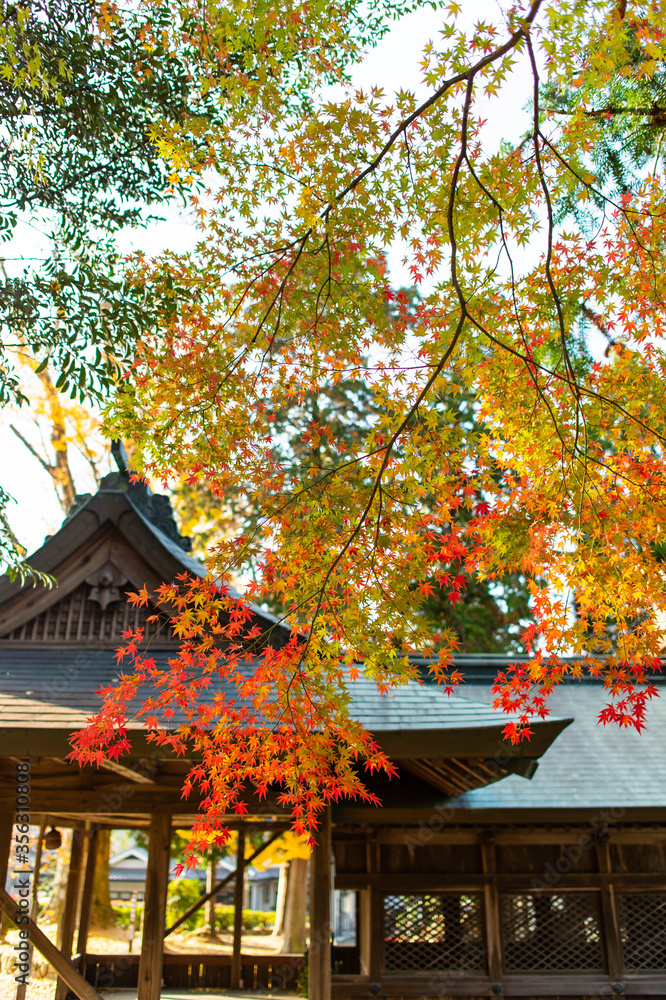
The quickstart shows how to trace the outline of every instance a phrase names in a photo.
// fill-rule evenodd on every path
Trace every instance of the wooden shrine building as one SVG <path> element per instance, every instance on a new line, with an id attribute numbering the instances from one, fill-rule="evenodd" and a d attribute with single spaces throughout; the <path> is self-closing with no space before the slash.
<path id="1" fill-rule="evenodd" d="M 507 658 L 466 656 L 458 664 L 466 675 L 464 695 L 448 698 L 426 677 L 382 697 L 368 680 L 355 685 L 354 711 L 396 763 L 399 779 L 373 778 L 381 809 L 347 801 L 328 811 L 311 861 L 309 995 L 317 1000 L 359 997 L 582 997 L 614 995 L 666 997 L 666 704 L 656 701 L 646 735 L 602 729 L 594 724 L 604 693 L 593 683 L 565 684 L 552 698 L 553 718 L 535 725 L 532 741 L 513 748 L 501 736 L 506 720 L 490 708 L 492 677 Z M 0 887 L 9 867 L 18 761 L 30 761 L 30 822 L 74 828 L 67 892 L 58 950 L 32 926 L 32 940 L 59 971 L 58 1000 L 70 991 L 89 1000 L 102 988 L 138 986 L 139 1000 L 158 1000 L 163 983 L 167 987 L 295 991 L 304 956 L 257 956 L 241 951 L 243 860 L 236 874 L 236 918 L 233 955 L 169 953 L 165 915 L 171 829 L 191 824 L 199 802 L 180 797 L 188 762 L 156 753 L 139 727 L 132 731 L 132 754 L 99 770 L 68 764 L 69 737 L 96 709 L 95 691 L 116 677 L 114 652 L 127 625 L 151 627 L 146 610 L 129 608 L 124 593 L 146 585 L 150 591 L 184 571 L 201 575 L 205 569 L 189 555 L 167 501 L 113 473 L 95 496 L 84 497 L 59 531 L 30 559 L 33 565 L 56 576 L 58 587 L 50 590 L 0 581 Z M 87 951 L 96 831 L 103 827 L 146 828 L 150 838 L 141 954 L 98 956 Z M 272 799 L 249 798 L 249 817 L 228 817 L 242 844 L 249 828 L 281 832 L 288 820 Z M 343 941 L 331 938 L 331 892 L 353 893 L 353 918 Z M 177 640 L 165 629 L 151 639 L 151 653 L 162 662 L 177 648 Z M 0 908 L 11 919 L 17 905 L 1 887 Z"/>

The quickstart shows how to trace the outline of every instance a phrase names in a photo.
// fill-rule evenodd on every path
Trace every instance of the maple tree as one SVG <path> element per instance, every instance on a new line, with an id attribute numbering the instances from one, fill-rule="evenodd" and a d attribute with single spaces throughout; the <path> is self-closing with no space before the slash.
<path id="1" fill-rule="evenodd" d="M 375 421 L 383 415 L 381 404 L 375 401 L 370 387 L 358 379 L 342 379 L 301 400 L 290 400 L 272 414 L 274 456 L 305 484 L 310 481 L 314 467 L 321 473 L 334 469 L 338 461 L 337 442 L 344 441 L 345 449 L 360 447 Z M 514 572 L 498 580 L 467 579 L 459 601 L 452 603 L 438 587 L 421 608 L 424 615 L 439 626 L 451 629 L 455 634 L 459 652 L 492 653 L 522 652 L 520 629 L 529 623 L 529 595 L 524 577 Z M 248 503 L 242 483 L 226 492 L 224 498 L 215 497 L 198 482 L 178 483 L 172 498 L 184 534 L 192 537 L 195 553 L 205 560 L 210 547 L 234 535 L 254 533 L 262 517 L 262 505 L 256 502 Z M 457 420 L 474 421 L 474 397 L 448 393 L 437 399 L 436 407 L 450 418 L 454 412 Z M 258 545 L 247 550 L 246 569 L 253 574 L 261 574 L 262 548 Z M 275 614 L 282 615 L 286 610 L 278 594 L 264 592 L 262 602 Z M 309 432 L 313 426 L 328 429 L 329 437 L 322 435 L 313 441 Z M 468 521 L 468 512 L 462 507 L 456 516 L 459 521 Z"/>
<path id="2" fill-rule="evenodd" d="M 528 739 L 530 719 L 547 714 L 547 695 L 566 675 L 602 677 L 610 695 L 600 721 L 643 728 L 664 635 L 666 599 L 660 550 L 666 519 L 664 379 L 664 167 L 659 156 L 648 173 L 634 160 L 632 182 L 617 195 L 612 172 L 594 167 L 601 146 L 620 146 L 634 116 L 598 111 L 619 80 L 627 92 L 664 73 L 666 13 L 658 4 L 579 0 L 543 0 L 505 5 L 499 18 L 464 28 L 456 1 L 443 5 L 441 36 L 424 49 L 422 69 L 427 96 L 346 89 L 339 97 L 322 90 L 321 40 L 332 24 L 343 34 L 351 6 L 249 12 L 247 27 L 267 68 L 254 79 L 225 63 L 230 99 L 224 123 L 157 123 L 154 138 L 176 174 L 206 174 L 209 191 L 192 199 L 202 230 L 197 250 L 131 261 L 132 280 L 174 297 L 158 333 L 141 338 L 131 372 L 111 408 L 115 432 L 133 437 L 139 473 L 191 483 L 220 499 L 241 495 L 254 520 L 250 529 L 223 539 L 208 552 L 211 580 L 184 580 L 133 600 L 168 605 L 183 643 L 180 655 L 159 671 L 134 633 L 118 654 L 130 663 L 88 729 L 75 737 L 76 759 L 93 761 L 128 748 L 127 719 L 136 710 L 159 743 L 200 755 L 185 790 L 198 786 L 205 801 L 190 847 L 194 853 L 230 811 L 243 811 L 248 783 L 265 795 L 276 785 L 298 832 L 314 830 L 321 805 L 351 793 L 372 799 L 362 769 L 392 768 L 377 744 L 352 718 L 353 683 L 362 671 L 384 689 L 419 676 L 413 654 L 425 655 L 444 692 L 461 680 L 453 665 L 457 635 L 422 613 L 437 592 L 456 605 L 469 581 L 493 581 L 514 573 L 526 580 L 533 619 L 521 637 L 529 658 L 497 677 L 496 705 L 517 716 L 506 725 L 508 739 Z M 344 382 L 372 398 L 374 413 L 362 435 L 339 434 L 332 420 L 311 420 L 301 433 L 302 448 L 335 456 L 326 467 L 285 460 L 276 415 Z M 484 123 L 515 72 L 528 78 L 532 111 L 520 142 L 487 143 Z M 289 73 L 279 58 L 304 40 L 311 100 L 301 111 L 292 104 Z M 278 600 L 291 638 L 259 627 L 247 600 L 262 601 Z M 387 253 L 401 246 L 420 301 L 392 287 Z M 590 322 L 607 333 L 613 347 L 606 356 L 578 348 Z M 473 400 L 474 420 L 461 420 L 440 401 L 460 395 Z M 211 8 L 227 52 L 234 51 L 233 17 Z M 258 568 L 241 598 L 226 585 L 253 560 Z M 567 92 L 567 107 L 554 109 L 542 96 Z M 206 158 L 190 155 L 194 136 Z"/>

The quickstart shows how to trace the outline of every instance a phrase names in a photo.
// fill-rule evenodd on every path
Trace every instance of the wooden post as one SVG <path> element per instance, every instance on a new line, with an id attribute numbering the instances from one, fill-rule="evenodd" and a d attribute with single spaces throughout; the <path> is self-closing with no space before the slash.
<path id="1" fill-rule="evenodd" d="M 311 858 L 310 904 L 310 933 L 308 979 L 308 1000 L 330 1000 L 331 992 L 331 937 L 330 914 L 332 885 L 331 884 L 331 822 L 330 807 L 326 807 L 317 835 L 317 843 L 314 848 Z"/>
<path id="2" fill-rule="evenodd" d="M 36 923 L 39 905 L 38 901 L 39 879 L 40 875 L 43 841 L 45 834 L 47 817 L 45 815 L 41 821 L 36 844 L 31 892 L 30 915 L 31 920 Z M 27 987 L 25 983 L 19 983 L 16 992 L 16 1000 L 25 1000 Z M 33 956 L 33 946 L 31 941 L 28 941 L 28 948 L 29 956 L 28 963 L 32 970 Z"/>
<path id="3" fill-rule="evenodd" d="M 382 893 L 374 886 L 369 889 L 370 940 L 369 955 L 369 974 L 371 983 L 377 985 L 381 982 L 384 959 L 384 902 Z"/>
<path id="4" fill-rule="evenodd" d="M 95 872 L 97 842 L 98 830 L 88 822 L 86 833 L 86 850 L 79 922 L 77 945 L 77 951 L 81 956 L 85 956 L 87 949 L 87 944 L 92 908 Z"/>
<path id="5" fill-rule="evenodd" d="M 365 930 L 367 953 L 367 973 L 373 986 L 377 986 L 380 982 L 382 975 L 384 956 L 384 907 L 383 896 L 376 886 L 371 886 L 367 891 L 367 898 L 365 911 L 365 916 L 368 923 Z M 381 853 L 376 829 L 366 837 L 366 871 L 371 875 L 379 875 L 381 871 Z"/>
<path id="6" fill-rule="evenodd" d="M 169 870 L 171 829 L 171 817 L 169 813 L 159 811 L 152 814 L 150 826 L 148 864 L 145 884 L 142 947 L 139 969 L 138 990 L 138 1000 L 159 1000 L 161 991 L 163 964 L 163 943 Z"/>
<path id="7" fill-rule="evenodd" d="M 493 987 L 501 986 L 502 968 L 501 939 L 501 925 L 499 897 L 496 881 L 496 861 L 495 846 L 491 839 L 485 837 L 481 844 L 483 870 L 486 877 L 486 883 L 484 890 L 485 925 L 489 976 Z"/>
<path id="8" fill-rule="evenodd" d="M 357 943 L 359 952 L 360 975 L 371 977 L 371 972 L 370 960 L 372 939 L 371 934 L 371 906 L 370 889 L 363 889 L 358 891 L 358 910 Z"/>
<path id="9" fill-rule="evenodd" d="M 236 877 L 234 899 L 234 924 L 233 949 L 231 966 L 230 989 L 240 989 L 241 969 L 242 922 L 242 916 L 244 889 L 245 852 L 245 831 L 242 827 L 238 832 Z"/>
<path id="10" fill-rule="evenodd" d="M 65 957 L 43 933 L 32 920 L 28 919 L 28 923 L 21 923 L 20 930 L 29 930 L 29 938 L 34 946 L 53 967 L 71 990 L 82 1000 L 101 1000 L 100 996 L 94 989 L 70 964 Z M 3 887 L 0 891 L 0 911 L 13 923 L 17 926 L 17 904 Z"/>
<path id="11" fill-rule="evenodd" d="M 606 948 L 609 978 L 615 982 L 622 982 L 624 975 L 624 959 L 613 885 L 603 884 L 600 891 L 602 923 Z M 610 874 L 612 870 L 608 832 L 604 829 L 595 832 L 595 845 L 599 873 L 604 874 Z"/>
<path id="12" fill-rule="evenodd" d="M 73 828 L 64 908 L 58 934 L 58 947 L 61 953 L 68 961 L 71 957 L 78 907 L 79 891 L 84 838 L 83 831 L 80 827 Z M 64 1000 L 69 988 L 68 983 L 63 978 L 59 977 L 55 993 L 55 1000 Z"/>
<path id="13" fill-rule="evenodd" d="M 9 866 L 10 854 L 13 841 L 13 829 L 14 813 L 7 808 L 7 812 L 3 810 L 0 816 L 0 887 L 4 890 L 6 882 Z M 4 915 L 0 915 L 0 937 L 4 937 L 4 933 L 7 926 Z"/>
<path id="14" fill-rule="evenodd" d="M 14 813 L 9 811 L 3 811 L 0 820 L 0 879 L 1 887 L 4 889 L 9 867 L 10 854 L 12 846 L 13 830 Z"/>

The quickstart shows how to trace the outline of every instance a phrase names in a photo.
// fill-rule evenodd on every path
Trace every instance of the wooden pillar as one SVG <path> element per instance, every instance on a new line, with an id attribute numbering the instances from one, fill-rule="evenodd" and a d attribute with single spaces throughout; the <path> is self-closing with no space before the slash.
<path id="1" fill-rule="evenodd" d="M 384 906 L 383 895 L 374 885 L 360 892 L 359 904 L 359 925 L 358 934 L 359 954 L 362 974 L 369 976 L 371 987 L 376 987 L 380 982 L 382 974 L 384 945 Z M 380 848 L 376 830 L 366 835 L 366 874 L 371 875 L 380 874 Z"/>
<path id="2" fill-rule="evenodd" d="M 0 816 L 0 887 L 4 890 L 9 868 L 10 855 L 13 841 L 13 827 L 14 815 L 13 811 L 6 810 Z M 0 915 L 0 938 L 4 937 L 8 923 L 4 915 Z"/>
<path id="3" fill-rule="evenodd" d="M 486 884 L 484 888 L 485 931 L 488 960 L 489 977 L 493 988 L 501 987 L 502 969 L 502 956 L 501 925 L 499 896 L 496 879 L 496 857 L 495 846 L 491 838 L 485 838 L 481 844 L 483 870 L 486 877 Z"/>
<path id="4" fill-rule="evenodd" d="M 601 900 L 602 922 L 608 966 L 608 974 L 610 979 L 617 982 L 621 982 L 625 975 L 623 953 L 616 903 L 613 886 L 605 882 L 601 887 L 600 894 Z M 595 832 L 595 844 L 599 874 L 611 875 L 612 869 L 608 832 L 604 829 Z"/>
<path id="5" fill-rule="evenodd" d="M 245 831 L 242 827 L 238 832 L 236 877 L 234 899 L 234 924 L 233 947 L 230 984 L 230 989 L 239 989 L 241 976 L 242 917 L 244 886 L 245 856 Z"/>
<path id="6" fill-rule="evenodd" d="M 330 806 L 325 810 L 317 835 L 317 843 L 313 850 L 311 859 L 310 900 L 310 934 L 308 980 L 308 1000 L 330 1000 L 331 992 L 331 928 L 330 921 L 332 885 L 331 870 L 331 823 Z"/>
<path id="7" fill-rule="evenodd" d="M 72 837 L 68 870 L 64 909 L 58 932 L 58 947 L 62 954 L 71 957 L 78 906 L 79 887 L 83 852 L 84 836 L 81 827 L 75 827 L 72 832 Z"/>
<path id="8" fill-rule="evenodd" d="M 30 919 L 36 924 L 39 907 L 38 899 L 39 883 L 43 846 L 43 842 L 45 834 L 47 817 L 43 815 L 39 830 L 36 845 L 31 892 Z M 25 1000 L 27 987 L 25 983 L 19 983 L 16 992 L 16 1000 Z M 29 965 L 32 970 L 33 956 L 33 945 L 31 940 L 28 941 Z"/>
<path id="9" fill-rule="evenodd" d="M 8 810 L 0 815 L 0 884 L 4 890 L 9 868 L 10 855 L 12 846 L 14 813 Z"/>
<path id="10" fill-rule="evenodd" d="M 67 959 L 71 959 L 78 907 L 81 867 L 83 854 L 84 834 L 80 827 L 73 828 L 64 908 L 58 934 L 58 947 L 62 955 Z M 69 988 L 65 980 L 61 976 L 56 985 L 55 1000 L 64 1000 Z"/>
<path id="11" fill-rule="evenodd" d="M 382 893 L 374 886 L 368 890 L 369 904 L 368 910 L 370 923 L 369 934 L 369 975 L 372 984 L 376 985 L 381 982 L 384 962 L 384 899 Z"/>
<path id="12" fill-rule="evenodd" d="M 163 964 L 163 946 L 170 853 L 171 825 L 171 817 L 169 813 L 159 811 L 152 814 L 149 837 L 149 853 L 144 896 L 144 909 L 142 947 L 139 969 L 138 992 L 138 1000 L 159 1000 L 161 991 Z"/>
<path id="13" fill-rule="evenodd" d="M 369 888 L 358 891 L 357 926 L 357 943 L 359 951 L 359 962 L 361 975 L 370 977 L 372 982 L 370 961 L 372 940 L 371 933 L 371 901 Z"/>
<path id="14" fill-rule="evenodd" d="M 86 844 L 82 891 L 77 944 L 77 952 L 84 957 L 87 950 L 87 943 L 92 909 L 95 871 L 97 840 L 98 830 L 88 821 L 86 825 Z"/>

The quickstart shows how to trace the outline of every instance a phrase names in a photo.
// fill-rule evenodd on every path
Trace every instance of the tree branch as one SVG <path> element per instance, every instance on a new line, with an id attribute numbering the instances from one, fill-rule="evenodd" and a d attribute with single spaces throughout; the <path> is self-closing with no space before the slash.
<path id="1" fill-rule="evenodd" d="M 55 467 L 45 460 L 33 446 L 13 424 L 9 424 L 10 428 L 15 435 L 23 444 L 33 457 L 39 462 L 42 467 L 49 475 L 53 477 L 55 471 Z"/>

